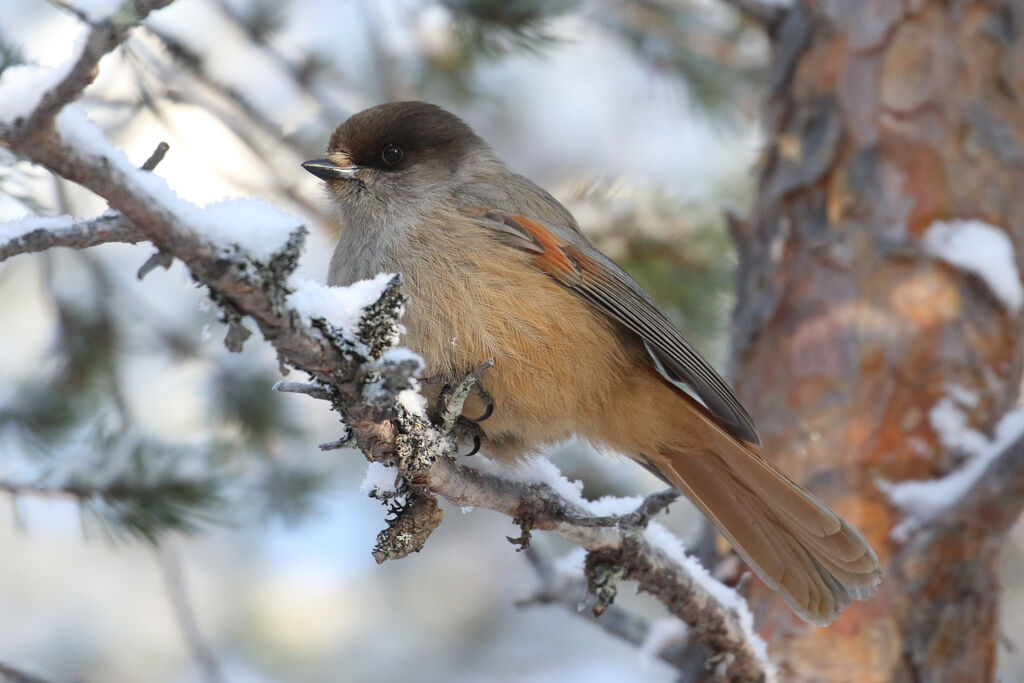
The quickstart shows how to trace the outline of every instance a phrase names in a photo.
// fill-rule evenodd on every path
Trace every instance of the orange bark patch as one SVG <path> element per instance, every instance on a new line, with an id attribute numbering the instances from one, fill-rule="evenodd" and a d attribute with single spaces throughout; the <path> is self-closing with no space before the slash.
<path id="1" fill-rule="evenodd" d="M 962 297 L 959 289 L 948 274 L 933 266 L 922 266 L 916 273 L 894 287 L 890 295 L 891 305 L 896 311 L 923 331 L 947 324 L 960 316 L 962 309 Z"/>

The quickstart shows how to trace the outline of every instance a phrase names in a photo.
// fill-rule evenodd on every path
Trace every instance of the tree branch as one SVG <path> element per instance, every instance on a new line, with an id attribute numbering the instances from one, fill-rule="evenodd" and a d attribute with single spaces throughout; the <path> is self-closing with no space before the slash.
<path id="1" fill-rule="evenodd" d="M 122 215 L 114 213 L 106 213 L 96 218 L 74 221 L 63 227 L 57 228 L 34 228 L 6 242 L 0 244 L 0 262 L 19 254 L 40 252 L 56 247 L 65 247 L 81 249 L 112 242 L 133 244 L 150 239 Z"/>
<path id="2" fill-rule="evenodd" d="M 763 680 L 766 676 L 761 659 L 751 646 L 751 634 L 736 614 L 723 604 L 681 566 L 636 530 L 594 525 L 595 518 L 560 496 L 544 484 L 523 484 L 476 471 L 443 458 L 429 468 L 429 488 L 456 505 L 482 507 L 505 513 L 533 530 L 552 530 L 588 550 L 602 562 L 622 568 L 624 578 L 636 581 L 640 589 L 652 594 L 667 606 L 670 612 L 689 625 L 694 639 L 716 653 L 728 653 L 720 676 L 725 680 Z M 631 519 L 641 518 L 652 505 L 650 497 L 635 513 L 624 517 Z"/>
<path id="3" fill-rule="evenodd" d="M 0 662 L 0 680 L 9 683 L 50 683 L 47 679 L 41 677 Z"/>
<path id="4" fill-rule="evenodd" d="M 184 262 L 195 279 L 207 286 L 233 327 L 248 315 L 277 351 L 281 362 L 306 372 L 329 390 L 330 399 L 369 460 L 395 465 L 406 485 L 406 506 L 396 510 L 396 517 L 378 539 L 377 558 L 386 559 L 419 550 L 442 516 L 432 494 L 439 494 L 456 505 L 485 507 L 513 516 L 523 529 L 522 546 L 528 546 L 530 529 L 553 530 L 589 550 L 589 574 L 602 577 L 603 606 L 614 597 L 614 576 L 634 580 L 690 626 L 692 637 L 713 651 L 717 677 L 727 681 L 761 681 L 769 674 L 750 621 L 737 614 L 738 604 L 728 604 L 686 565 L 688 559 L 653 541 L 645 521 L 672 498 L 660 493 L 630 516 L 596 519 L 578 504 L 563 498 L 546 484 L 517 482 L 454 463 L 455 438 L 435 426 L 418 402 L 407 397 L 420 363 L 405 356 L 385 357 L 403 300 L 396 277 L 377 303 L 365 309 L 355 342 L 324 319 L 304 317 L 289 304 L 287 279 L 296 265 L 303 234 L 301 230 L 267 262 L 256 259 L 242 249 L 212 242 L 190 224 L 197 210 L 167 193 L 152 176 L 129 165 L 112 147 L 99 145 L 95 129 L 82 130 L 87 123 L 60 108 L 81 91 L 83 65 L 98 63 L 100 48 L 112 49 L 128 35 L 126 27 L 110 24 L 104 38 L 90 36 L 90 45 L 69 76 L 43 97 L 30 125 L 0 123 L 0 144 L 107 199 L 127 227 L 128 241 L 151 240 L 157 248 Z M 91 240 L 64 235 L 62 244 L 86 247 Z M 168 1 L 136 3 L 147 11 Z"/>
<path id="5" fill-rule="evenodd" d="M 623 575 L 667 604 L 671 612 L 691 625 L 694 639 L 715 653 L 728 655 L 722 674 L 726 680 L 756 681 L 765 679 L 764 664 L 750 644 L 751 633 L 735 614 L 689 575 L 685 569 L 636 532 L 638 528 L 679 494 L 673 491 L 655 493 L 632 514 L 620 516 L 594 516 L 558 495 L 546 484 L 516 482 L 456 464 L 450 457 L 456 451 L 453 439 L 434 429 L 424 415 L 411 414 L 388 403 L 367 403 L 363 391 L 369 379 L 391 389 L 392 395 L 408 387 L 414 366 L 373 363 L 364 368 L 365 359 L 345 355 L 317 331 L 302 324 L 296 312 L 281 308 L 272 282 L 269 293 L 251 283 L 252 262 L 223 254 L 183 226 L 167 220 L 167 210 L 156 201 L 146 207 L 151 224 L 146 232 L 164 231 L 176 239 L 183 230 L 187 238 L 161 244 L 157 236 L 153 241 L 192 267 L 193 275 L 240 313 L 250 314 L 284 361 L 315 376 L 329 391 L 310 391 L 318 397 L 329 398 L 352 429 L 358 444 L 371 460 L 397 463 L 402 477 L 460 506 L 483 507 L 508 514 L 527 529 L 552 530 L 591 551 L 601 552 L 603 561 L 623 568 Z M 121 201 L 128 188 L 120 187 L 108 197 L 112 205 L 140 206 L 136 197 Z M 90 239 L 73 237 L 71 226 L 59 241 L 64 246 L 89 246 Z M 0 489 L 14 494 L 41 493 L 32 487 L 0 485 Z M 68 163 L 77 163 L 79 159 L 70 148 Z M 124 230 L 136 242 L 141 231 Z M 75 223 L 88 234 L 89 221 Z M 0 254 L 9 250 L 0 245 Z"/>
<path id="6" fill-rule="evenodd" d="M 58 112 L 66 105 L 76 99 L 95 78 L 99 60 L 126 40 L 132 29 L 153 11 L 169 5 L 174 0 L 124 0 L 118 11 L 111 18 L 93 25 L 77 60 L 59 83 L 43 96 L 30 116 L 22 122 L 23 135 L 27 136 L 39 129 L 50 126 Z"/>
<path id="7" fill-rule="evenodd" d="M 558 605 L 564 607 L 567 612 L 599 627 L 607 633 L 639 647 L 643 646 L 651 634 L 652 625 L 649 621 L 614 605 L 596 616 L 591 609 L 583 609 L 588 597 L 587 583 L 582 574 L 574 577 L 557 572 L 551 561 L 531 546 L 524 552 L 542 580 L 542 585 L 528 596 L 517 601 L 518 606 L 545 605 Z M 653 654 L 680 672 L 683 680 L 693 680 L 705 669 L 709 653 L 692 639 L 685 637 L 679 642 L 668 644 Z"/>
<path id="8" fill-rule="evenodd" d="M 928 545 L 940 544 L 951 538 L 962 538 L 965 534 L 974 535 L 997 536 L 1007 533 L 1019 518 L 1024 508 L 1024 433 L 1022 433 L 1001 452 L 996 455 L 967 491 L 955 503 L 931 520 L 920 533 L 921 538 L 916 542 Z"/>
<path id="9" fill-rule="evenodd" d="M 176 550 L 163 543 L 154 550 L 159 567 L 165 583 L 168 599 L 171 604 L 179 629 L 194 660 L 200 670 L 204 683 L 222 683 L 225 679 L 219 662 L 213 650 L 203 637 L 200 631 L 196 615 L 187 593 L 180 555 Z"/>

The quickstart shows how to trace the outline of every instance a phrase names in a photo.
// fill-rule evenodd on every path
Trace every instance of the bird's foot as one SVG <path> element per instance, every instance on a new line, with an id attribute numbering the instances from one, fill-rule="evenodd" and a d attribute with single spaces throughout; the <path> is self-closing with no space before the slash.
<path id="1" fill-rule="evenodd" d="M 493 359 L 488 359 L 458 381 L 446 383 L 438 395 L 434 410 L 438 426 L 447 431 L 451 431 L 460 419 L 476 423 L 482 422 L 491 416 L 494 406 L 493 400 L 489 393 L 481 386 L 480 379 L 484 372 L 494 364 Z M 479 418 L 466 418 L 461 415 L 466 400 L 470 393 L 475 390 L 485 407 L 484 412 Z"/>

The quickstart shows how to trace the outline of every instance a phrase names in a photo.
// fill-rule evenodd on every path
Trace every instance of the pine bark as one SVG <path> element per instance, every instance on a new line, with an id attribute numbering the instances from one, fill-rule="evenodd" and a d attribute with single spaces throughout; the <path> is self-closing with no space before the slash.
<path id="1" fill-rule="evenodd" d="M 740 254 L 740 289 L 734 329 L 734 362 L 739 394 L 755 415 L 768 453 L 785 471 L 817 493 L 867 536 L 886 570 L 878 596 L 853 606 L 827 630 L 804 625 L 759 585 L 751 591 L 760 626 L 787 681 L 895 681 L 993 680 L 996 673 L 1001 560 L 1006 532 L 1020 511 L 1019 495 L 959 509 L 903 540 L 891 533 L 902 519 L 877 482 L 930 479 L 956 469 L 961 455 L 944 448 L 928 416 L 933 407 L 957 387 L 979 397 L 975 406 L 963 406 L 972 427 L 985 433 L 1017 402 L 1022 376 L 1021 314 L 1000 302 L 981 279 L 926 255 L 920 239 L 935 220 L 977 219 L 1007 232 L 1020 268 L 1024 236 L 1024 3 L 1007 0 L 804 0 L 773 22 L 770 88 L 765 117 L 767 139 L 753 219 L 733 226 Z M 1008 477 L 1019 477 L 1021 467 L 1011 467 Z"/>

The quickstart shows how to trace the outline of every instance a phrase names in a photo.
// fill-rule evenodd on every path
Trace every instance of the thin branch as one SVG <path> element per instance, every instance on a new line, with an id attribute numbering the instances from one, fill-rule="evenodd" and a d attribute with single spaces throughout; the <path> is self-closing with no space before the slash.
<path id="1" fill-rule="evenodd" d="M 169 149 L 169 145 L 166 141 L 161 141 L 150 156 L 143 164 L 140 168 L 144 171 L 154 171 L 157 166 L 162 161 Z"/>
<path id="2" fill-rule="evenodd" d="M 7 481 L 0 481 L 0 493 L 7 494 L 14 498 L 29 497 L 48 499 L 65 499 L 80 500 L 93 494 L 84 490 L 79 487 L 56 487 L 37 484 L 16 483 Z"/>
<path id="3" fill-rule="evenodd" d="M 166 585 L 168 597 L 174 611 L 177 623 L 188 648 L 201 671 L 204 683 L 220 683 L 225 680 L 219 663 L 212 649 L 202 636 L 194 610 L 187 594 L 179 555 L 164 543 L 155 549 L 158 563 Z"/>
<path id="4" fill-rule="evenodd" d="M 669 611 L 689 625 L 694 639 L 716 653 L 729 653 L 731 660 L 724 675 L 727 680 L 760 681 L 766 677 L 762 662 L 754 651 L 738 616 L 725 607 L 683 568 L 633 530 L 625 530 L 593 525 L 586 519 L 587 515 L 545 485 L 514 482 L 476 471 L 443 458 L 432 465 L 428 473 L 431 490 L 442 495 L 454 505 L 483 507 L 505 513 L 535 530 L 552 530 L 588 550 L 602 553 L 605 560 L 623 568 L 625 578 L 636 581 L 641 589 L 652 594 L 665 604 Z"/>
<path id="5" fill-rule="evenodd" d="M 531 546 L 524 553 L 542 580 L 542 584 L 535 592 L 516 602 L 519 606 L 542 605 L 560 605 L 568 612 L 597 626 L 611 635 L 637 646 L 642 646 L 648 638 L 651 628 L 650 621 L 614 605 L 604 610 L 599 617 L 591 610 L 583 608 L 588 597 L 586 580 L 581 573 L 577 578 L 558 574 L 550 561 L 535 548 Z M 683 642 L 666 647 L 654 654 L 678 671 L 689 674 L 688 680 L 704 669 L 708 658 L 707 650 L 695 645 L 693 640 L 687 638 Z"/>
<path id="6" fill-rule="evenodd" d="M 96 218 L 76 221 L 66 227 L 55 229 L 47 229 L 43 228 L 32 230 L 7 242 L 0 243 L 0 262 L 19 254 L 41 252 L 56 247 L 67 247 L 77 249 L 82 249 L 108 243 L 139 243 L 150 239 L 122 215 L 114 213 L 106 213 Z"/>
<path id="7" fill-rule="evenodd" d="M 940 543 L 951 536 L 959 537 L 963 534 L 983 534 L 994 537 L 1008 532 L 1024 511 L 1024 432 L 994 458 L 985 470 L 957 502 L 930 521 L 924 533 L 928 536 L 928 544 Z"/>
<path id="8" fill-rule="evenodd" d="M 675 489 L 667 489 L 649 495 L 637 509 L 626 515 L 569 517 L 570 520 L 582 526 L 619 528 L 628 530 L 645 527 L 652 518 L 664 510 L 681 496 L 681 492 Z"/>
<path id="9" fill-rule="evenodd" d="M 143 20 L 151 12 L 169 5 L 174 0 L 125 0 L 115 17 L 120 17 L 124 11 L 130 14 L 131 21 L 112 18 L 93 25 L 77 60 L 62 80 L 41 98 L 35 110 L 22 124 L 26 136 L 39 129 L 52 125 L 54 118 L 65 105 L 76 99 L 95 77 L 99 60 L 126 40 L 134 26 Z"/>
<path id="10" fill-rule="evenodd" d="M 331 393 L 327 387 L 318 383 L 294 382 L 279 381 L 273 385 L 272 389 L 279 392 L 286 393 L 297 393 L 306 395 L 319 400 L 331 401 L 333 397 Z"/>
<path id="11" fill-rule="evenodd" d="M 0 662 L 0 679 L 6 683 L 50 683 L 48 680 L 37 675 L 29 673 L 6 664 Z"/>

